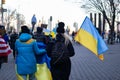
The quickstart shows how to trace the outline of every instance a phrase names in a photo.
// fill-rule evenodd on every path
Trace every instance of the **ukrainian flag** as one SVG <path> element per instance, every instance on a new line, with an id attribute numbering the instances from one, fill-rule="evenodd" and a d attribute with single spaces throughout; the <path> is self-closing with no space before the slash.
<path id="1" fill-rule="evenodd" d="M 35 55 L 36 57 L 37 64 L 36 62 L 37 71 L 35 73 L 36 80 L 52 80 L 52 75 L 50 69 L 51 68 L 50 65 L 50 60 L 51 60 L 48 56 L 46 52 L 44 54 L 40 55 Z M 45 49 L 46 47 L 46 45 L 42 42 L 37 42 L 38 47 L 41 49 Z M 16 69 L 17 80 L 25 80 L 23 76 L 19 75 L 17 72 L 17 71 Z M 30 40 L 25 43 L 28 43 L 32 42 L 32 40 L 34 39 L 30 39 Z M 27 80 L 29 80 L 29 75 L 27 75 Z M 16 65 L 15 68 L 17 67 Z"/>
<path id="2" fill-rule="evenodd" d="M 90 50 L 97 56 L 99 56 L 97 57 L 101 60 L 105 60 L 104 59 L 103 53 L 107 50 L 108 50 L 108 48 L 105 43 L 101 36 L 99 34 L 97 30 L 93 24 L 92 24 L 91 20 L 87 17 L 86 17 L 81 26 L 75 37 L 75 40 L 80 43 L 84 46 Z"/>
<path id="3" fill-rule="evenodd" d="M 42 54 L 44 55 L 34 55 L 36 56 L 37 64 L 37 72 L 35 74 L 37 80 L 52 80 L 52 75 L 50 71 L 51 66 L 50 68 L 50 62 L 51 58 L 48 57 L 47 53 Z M 42 42 L 37 42 L 38 47 L 41 49 L 46 49 L 46 45 Z"/>
<path id="4" fill-rule="evenodd" d="M 55 36 L 56 38 L 56 33 L 53 31 L 51 31 L 50 34 L 54 40 Z"/>

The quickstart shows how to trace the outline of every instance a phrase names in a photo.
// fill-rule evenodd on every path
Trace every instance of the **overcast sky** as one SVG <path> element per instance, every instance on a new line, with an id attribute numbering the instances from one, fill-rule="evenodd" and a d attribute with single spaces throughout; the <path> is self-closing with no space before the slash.
<path id="1" fill-rule="evenodd" d="M 72 22 L 77 22 L 81 24 L 81 23 L 86 15 L 82 9 L 81 9 L 75 4 L 68 2 L 63 1 L 65 0 L 6 0 L 6 2 L 5 6 L 10 9 L 17 9 L 18 12 L 24 14 L 25 17 L 28 23 L 30 22 L 33 14 L 36 14 L 37 20 L 41 20 L 44 15 L 44 19 L 47 21 L 49 20 L 47 19 L 51 16 L 53 16 L 53 21 L 56 22 L 57 22 L 57 20 L 66 22 L 67 25 L 71 25 L 74 23 Z"/>

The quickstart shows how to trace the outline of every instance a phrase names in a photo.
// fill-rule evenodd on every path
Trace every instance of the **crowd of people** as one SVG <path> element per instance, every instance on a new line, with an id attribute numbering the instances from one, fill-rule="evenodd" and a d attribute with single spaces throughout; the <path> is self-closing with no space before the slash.
<path id="1" fill-rule="evenodd" d="M 52 37 L 52 35 L 45 35 L 44 31 L 43 33 L 43 28 L 40 26 L 36 28 L 36 32 L 32 33 L 29 28 L 29 26 L 25 25 L 21 26 L 21 30 L 18 34 L 15 29 L 11 34 L 8 35 L 6 32 L 5 27 L 6 26 L 0 25 L 0 70 L 2 66 L 2 63 L 7 63 L 8 61 L 8 55 L 11 53 L 13 53 L 13 57 L 15 61 L 16 75 L 18 80 L 57 80 L 69 80 L 69 78 L 71 70 L 71 64 L 70 57 L 72 57 L 75 55 L 74 48 L 71 41 L 66 34 L 65 25 L 65 23 L 63 22 L 59 22 L 56 31 L 57 33 L 55 38 Z M 64 43 L 68 50 L 68 52 L 63 52 L 65 53 L 60 54 L 60 56 L 54 63 L 55 58 L 53 56 L 53 49 L 55 44 L 57 43 L 60 42 Z M 120 34 L 119 30 L 116 34 L 114 31 L 112 34 L 110 30 L 107 35 L 107 43 L 110 44 L 112 39 L 114 43 L 120 43 Z M 38 65 L 36 64 L 40 64 L 39 66 L 44 65 L 44 62 L 46 67 L 47 65 L 48 70 L 44 70 L 40 72 L 42 73 L 40 74 L 37 73 L 38 69 Z M 73 31 L 71 35 L 72 37 L 72 41 L 75 42 L 74 38 L 76 34 L 77 33 Z M 105 35 L 106 33 L 104 32 L 100 35 L 104 38 L 102 39 L 106 38 Z M 43 77 L 43 74 L 45 74 L 49 77 Z M 39 67 L 39 70 L 42 70 L 42 67 Z M 67 57 L 63 58 L 62 57 L 64 56 L 67 55 Z M 67 33 L 68 35 L 68 32 Z M 51 76 L 51 79 L 50 77 Z"/>
<path id="2" fill-rule="evenodd" d="M 71 70 L 71 64 L 70 57 L 73 57 L 75 55 L 74 48 L 71 42 L 68 37 L 65 33 L 65 23 L 63 22 L 59 22 L 58 25 L 57 30 L 56 28 L 57 33 L 55 38 L 52 38 L 51 35 L 45 35 L 42 27 L 37 27 L 36 30 L 37 30 L 33 35 L 31 32 L 28 26 L 26 25 L 21 26 L 21 31 L 22 32 L 18 33 L 14 30 L 9 36 L 4 32 L 0 33 L 0 37 L 4 40 L 6 44 L 10 45 L 10 47 L 12 50 L 13 55 L 15 62 L 16 69 L 16 73 L 18 80 L 20 79 L 18 78 L 23 78 L 20 80 L 39 80 L 37 77 L 36 79 L 37 66 L 36 64 L 41 64 L 46 63 L 47 67 L 50 71 L 51 75 L 52 78 L 43 78 L 43 76 L 41 76 L 42 78 L 42 80 L 69 80 L 69 78 Z M 55 64 L 53 64 L 54 57 L 51 56 L 53 56 L 52 51 L 54 47 L 54 45 L 58 42 L 60 42 L 64 43 L 68 50 L 68 52 L 66 53 L 64 52 L 57 60 Z M 0 67 L 3 62 L 2 57 L 4 56 L 0 55 Z M 60 59 L 62 55 L 63 57 L 64 55 L 68 55 L 67 57 Z M 38 76 L 42 75 L 43 74 L 39 74 Z M 48 74 L 46 72 L 46 75 L 50 75 Z M 4 36 L 1 34 L 4 33 Z M 42 73 L 45 74 L 45 72 Z M 1 24 L 0 27 L 2 26 Z M 1 45 L 1 40 L 0 43 Z M 8 58 L 8 55 L 7 56 Z"/>
<path id="3" fill-rule="evenodd" d="M 112 30 L 109 30 L 108 35 L 107 43 L 110 44 L 116 43 L 120 43 L 120 31 L 114 32 L 116 31 L 112 32 L 110 31 Z"/>

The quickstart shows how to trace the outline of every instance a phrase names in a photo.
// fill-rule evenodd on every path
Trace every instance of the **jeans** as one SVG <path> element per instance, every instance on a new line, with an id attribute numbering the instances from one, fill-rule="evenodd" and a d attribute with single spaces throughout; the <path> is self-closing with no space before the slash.
<path id="1" fill-rule="evenodd" d="M 31 74 L 28 75 L 26 74 L 24 75 L 20 75 L 24 80 L 36 80 L 35 75 L 35 73 Z M 29 78 L 30 79 L 28 79 L 28 78 Z"/>

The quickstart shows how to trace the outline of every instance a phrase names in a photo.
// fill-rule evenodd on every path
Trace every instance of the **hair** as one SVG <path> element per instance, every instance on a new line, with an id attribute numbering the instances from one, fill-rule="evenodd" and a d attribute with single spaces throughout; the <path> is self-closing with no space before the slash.
<path id="1" fill-rule="evenodd" d="M 38 27 L 37 28 L 37 33 L 42 33 L 43 29 L 44 28 Z"/>
<path id="2" fill-rule="evenodd" d="M 0 24 L 0 29 L 1 29 L 5 30 L 5 26 L 1 25 Z"/>
<path id="3" fill-rule="evenodd" d="M 23 26 L 21 26 L 21 32 L 24 33 L 29 33 L 30 35 L 30 31 L 29 28 L 25 25 Z"/>

